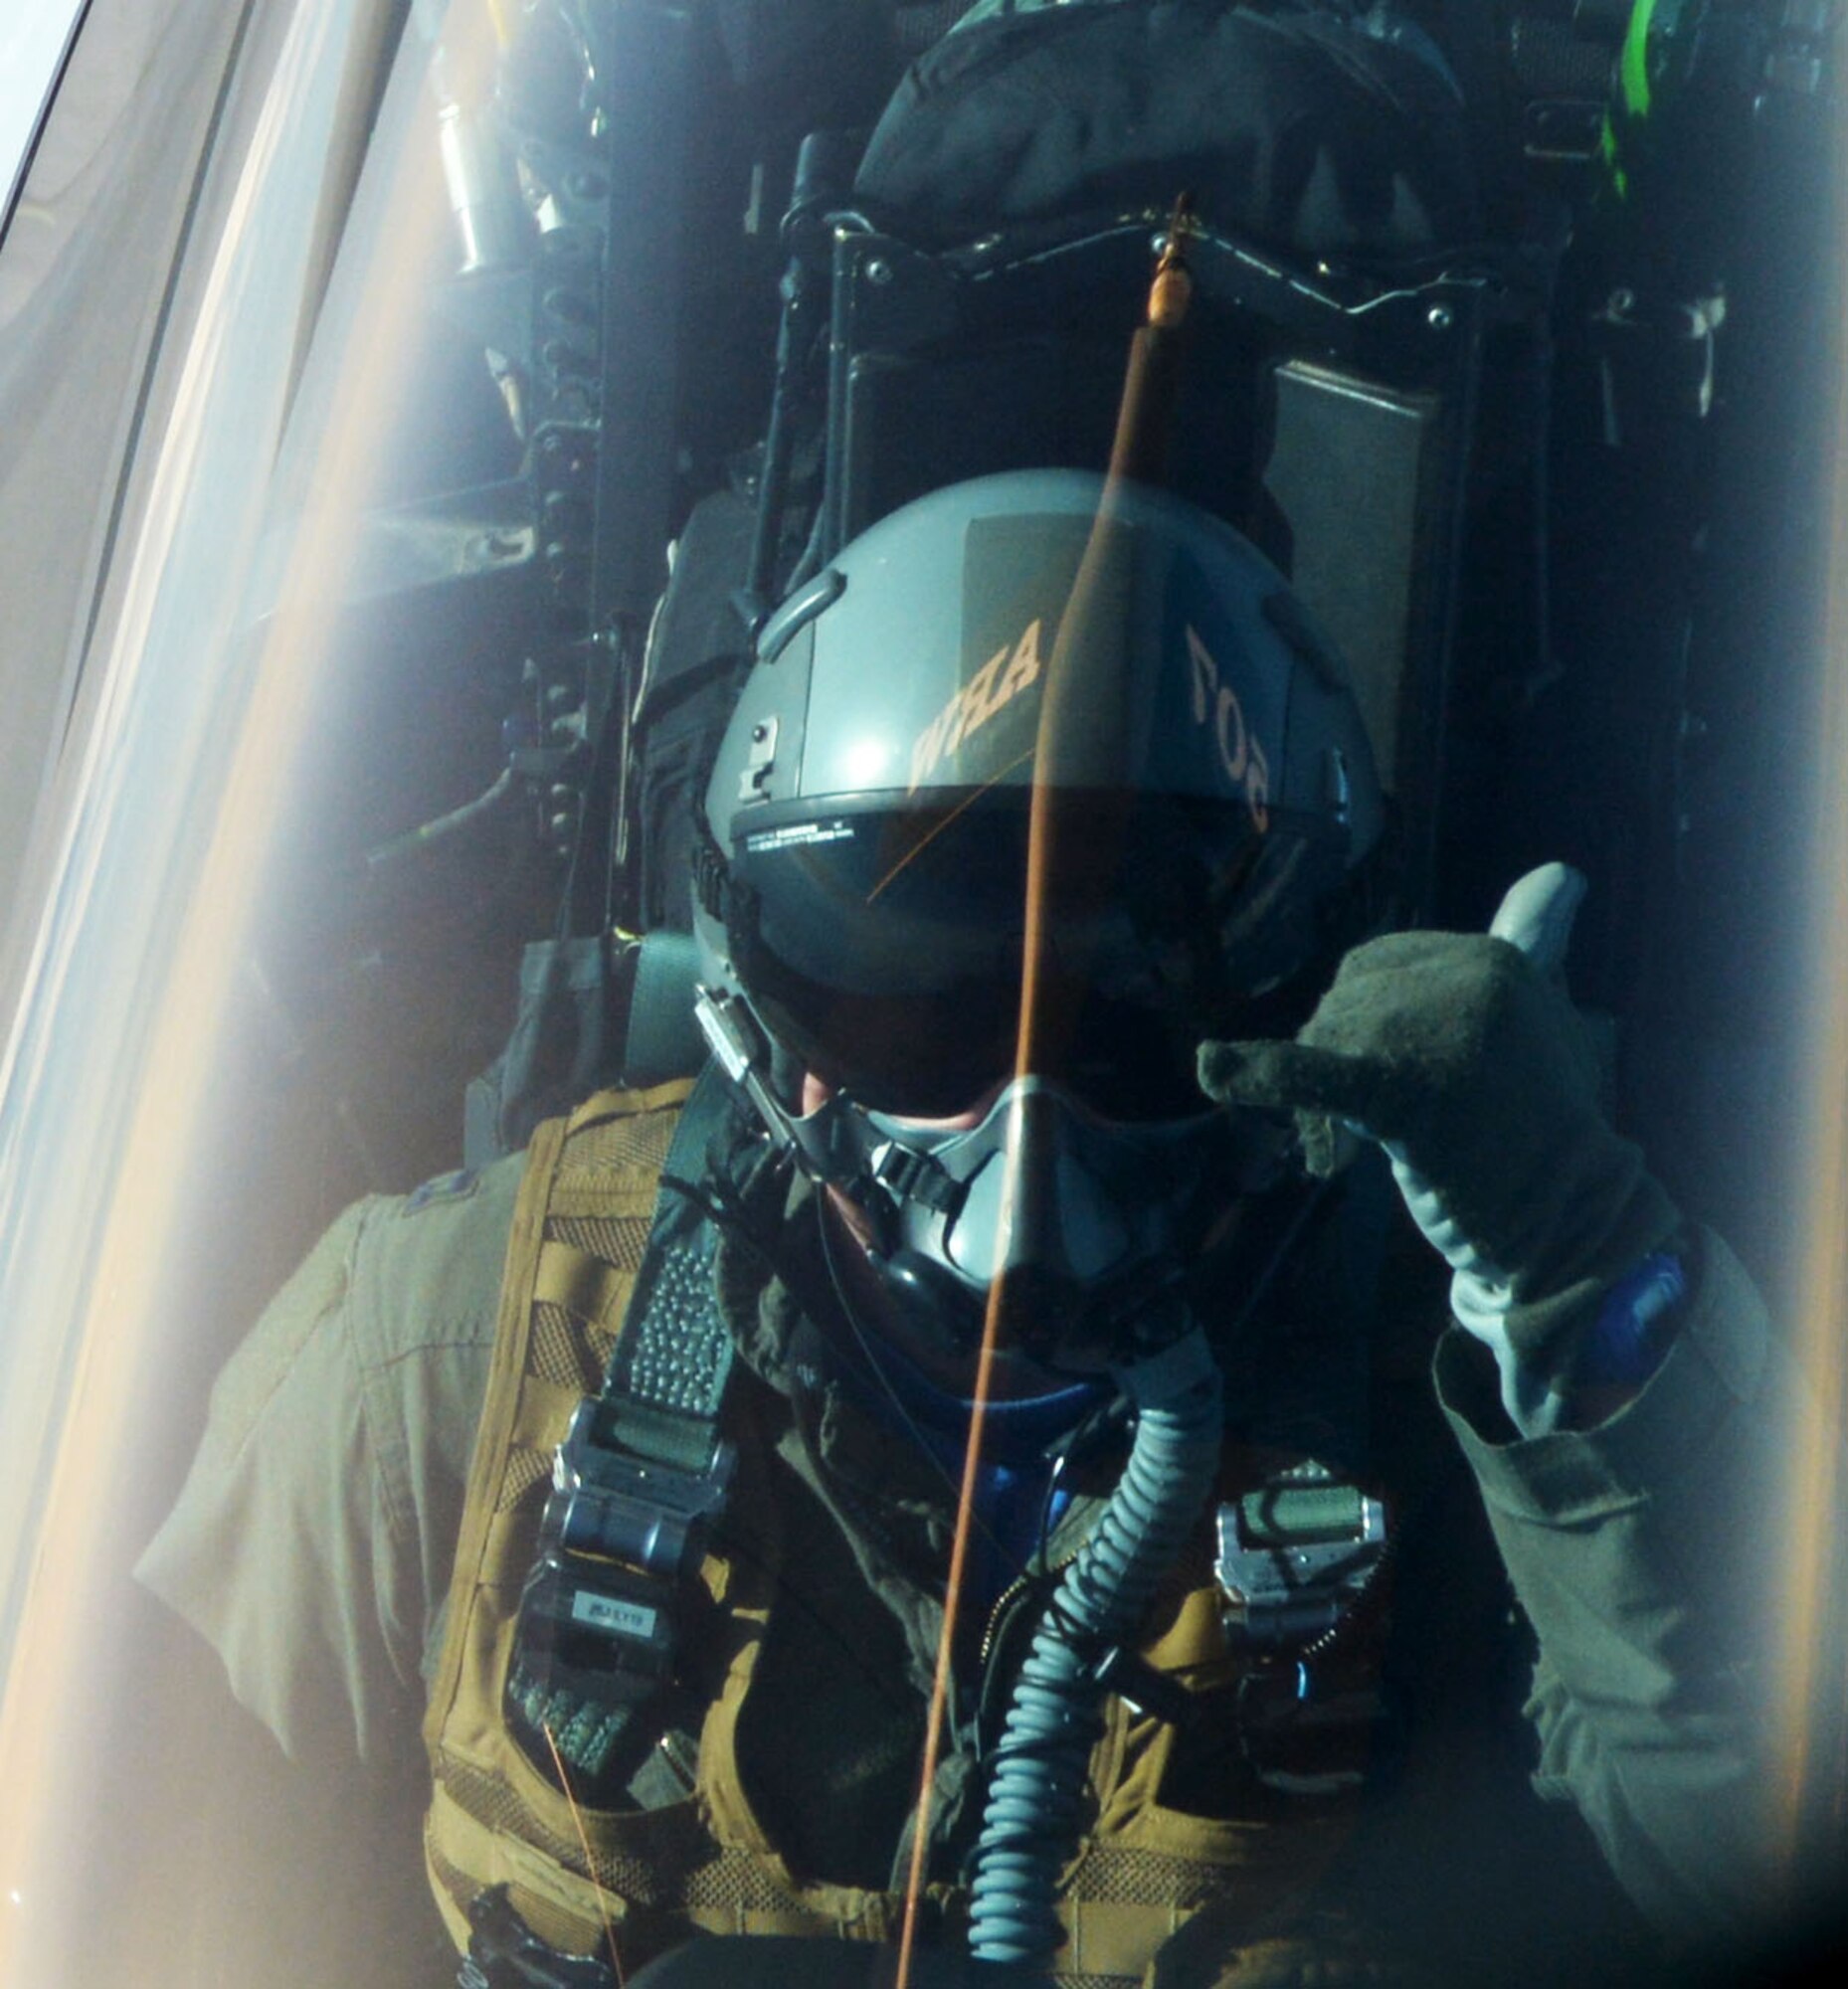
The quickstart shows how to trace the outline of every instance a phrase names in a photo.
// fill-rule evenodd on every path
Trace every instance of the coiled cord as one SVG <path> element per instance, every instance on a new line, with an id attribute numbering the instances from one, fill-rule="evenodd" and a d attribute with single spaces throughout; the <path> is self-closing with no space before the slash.
<path id="1" fill-rule="evenodd" d="M 1090 1752 L 1102 1727 L 1101 1709 L 1106 1689 L 1096 1675 L 1103 1659 L 1135 1634 L 1162 1578 L 1178 1557 L 1215 1480 L 1221 1437 L 1221 1380 L 1201 1332 L 1196 1327 L 1162 1353 L 1119 1373 L 1118 1381 L 1139 1411 L 1131 1455 L 1094 1535 L 1065 1574 L 1022 1666 L 1000 1741 L 974 1862 L 971 1949 L 978 1960 L 1044 1964 L 1062 1939 L 1054 1905 L 1058 1880 L 1083 1826 Z"/>

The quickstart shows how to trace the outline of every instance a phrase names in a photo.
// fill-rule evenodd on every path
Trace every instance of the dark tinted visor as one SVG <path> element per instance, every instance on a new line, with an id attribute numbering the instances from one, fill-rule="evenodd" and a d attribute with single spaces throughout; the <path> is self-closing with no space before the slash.
<path id="1" fill-rule="evenodd" d="M 736 848 L 731 944 L 742 981 L 768 1029 L 810 1068 L 868 1107 L 923 1118 L 961 1114 L 1016 1069 L 1028 936 L 1028 790 L 994 789 L 933 799 L 927 809 L 887 796 L 822 814 L 753 815 Z M 1033 922 L 1037 995 L 1027 1065 L 1113 1118 L 1167 1120 L 1204 1110 L 1194 1076 L 1195 1047 L 1207 1032 L 1275 1033 L 1269 994 L 1301 968 L 1314 936 L 1288 917 L 1299 869 L 1340 863 L 1326 839 L 1312 851 L 1301 828 L 1275 812 L 1261 834 L 1245 811 L 1207 800 L 1064 794 L 1050 819 L 1040 912 Z"/>

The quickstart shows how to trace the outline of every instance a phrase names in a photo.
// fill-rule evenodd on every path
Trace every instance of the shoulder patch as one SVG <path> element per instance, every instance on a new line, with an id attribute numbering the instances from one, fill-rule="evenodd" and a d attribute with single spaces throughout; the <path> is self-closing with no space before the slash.
<path id="1" fill-rule="evenodd" d="M 479 1177 L 477 1169 L 462 1168 L 428 1179 L 412 1191 L 403 1201 L 400 1213 L 409 1215 L 437 1203 L 446 1203 L 466 1198 L 473 1190 Z"/>

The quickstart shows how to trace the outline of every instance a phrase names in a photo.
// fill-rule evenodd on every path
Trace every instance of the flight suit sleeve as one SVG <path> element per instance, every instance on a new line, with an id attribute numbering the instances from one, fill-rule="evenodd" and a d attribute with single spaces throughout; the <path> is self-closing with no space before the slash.
<path id="1" fill-rule="evenodd" d="M 136 1575 L 217 1649 L 234 1692 L 297 1760 L 338 1745 L 371 1762 L 393 1750 L 421 1711 L 421 1680 L 438 1645 L 472 1439 L 487 1384 L 501 1273 L 522 1161 L 516 1156 L 481 1173 L 448 1175 L 407 1197 L 371 1197 L 348 1208 L 324 1234 L 225 1367 L 213 1390 L 204 1436 L 178 1501 L 143 1554 Z"/>
<path id="2" fill-rule="evenodd" d="M 1746 1271 L 1717 1236 L 1696 1235 L 1689 1311 L 1675 1346 L 1643 1391 L 1599 1427 L 1519 1440 L 1501 1412 L 1491 1360 L 1458 1329 L 1439 1342 L 1435 1366 L 1440 1398 L 1480 1485 L 1507 1569 L 1541 1646 L 1528 1710 L 1541 1741 L 1536 1784 L 1543 1795 L 1577 1805 L 1624 1890 L 1663 1930 L 1685 1939 L 1737 1938 L 1763 1924 L 1777 1901 L 1779 1842 L 1772 1811 L 1774 1744 L 1767 1691 L 1789 1533 L 1783 1521 L 1787 1461 L 1799 1417 L 1812 1412 Z"/>

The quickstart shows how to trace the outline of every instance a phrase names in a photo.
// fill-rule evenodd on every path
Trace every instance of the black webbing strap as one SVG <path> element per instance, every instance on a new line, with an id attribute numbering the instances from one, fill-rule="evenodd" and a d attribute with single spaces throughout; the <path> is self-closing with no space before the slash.
<path id="1" fill-rule="evenodd" d="M 682 1470 L 704 1469 L 712 1455 L 715 1427 L 731 1365 L 732 1342 L 717 1303 L 712 1272 L 719 1237 L 704 1209 L 677 1184 L 699 1181 L 707 1172 L 707 1154 L 731 1110 L 731 1088 L 715 1061 L 708 1061 L 684 1106 L 669 1149 L 637 1283 L 599 1397 L 614 1433 L 642 1457 Z"/>
<path id="2" fill-rule="evenodd" d="M 729 1083 L 714 1063 L 703 1072 L 681 1113 L 668 1154 L 636 1285 L 601 1389 L 581 1400 L 558 1452 L 534 1564 L 524 1587 L 508 1690 L 509 1712 L 539 1766 L 553 1750 L 573 1769 L 595 1779 L 616 1768 L 616 1748 L 637 1709 L 672 1681 L 679 1593 L 696 1574 L 708 1530 L 723 1505 L 734 1459 L 717 1431 L 734 1350 L 713 1287 L 718 1234 L 700 1202 L 677 1183 L 699 1180 L 730 1109 Z"/>

